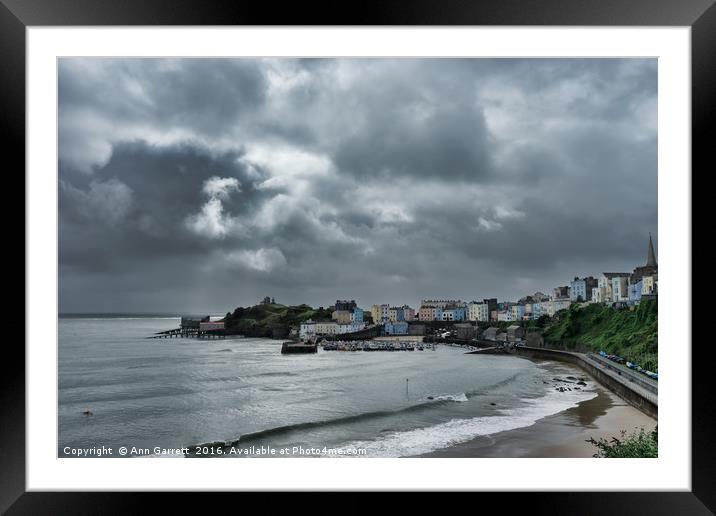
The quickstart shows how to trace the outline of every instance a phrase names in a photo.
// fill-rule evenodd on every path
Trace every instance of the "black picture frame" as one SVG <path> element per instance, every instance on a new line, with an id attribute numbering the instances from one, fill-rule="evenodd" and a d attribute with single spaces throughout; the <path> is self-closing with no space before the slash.
<path id="1" fill-rule="evenodd" d="M 712 147 L 716 137 L 715 122 L 708 116 L 716 111 L 716 0 L 542 0 L 538 2 L 519 0 L 464 1 L 458 0 L 375 1 L 355 3 L 288 3 L 279 7 L 264 1 L 151 0 L 0 0 L 1 131 L 5 157 L 11 157 L 16 169 L 25 169 L 25 30 L 28 26 L 139 25 L 457 25 L 691 26 L 692 60 L 692 170 L 702 169 L 702 174 L 715 170 Z M 545 493 L 480 493 L 479 497 L 499 500 L 502 510 L 526 502 L 531 514 L 709 514 L 716 510 L 716 448 L 712 441 L 716 409 L 710 397 L 709 374 L 714 354 L 712 345 L 692 346 L 690 327 L 681 346 L 691 346 L 692 358 L 692 492 Z M 5 343 L 4 366 L 0 381 L 0 408 L 3 412 L 0 427 L 0 510 L 9 514 L 125 514 L 147 510 L 148 494 L 112 493 L 25 493 L 25 394 L 25 354 L 22 346 Z M 186 495 L 163 493 L 163 509 L 186 506 Z M 347 503 L 350 511 L 368 510 L 370 503 L 359 501 Z M 25 313 L 26 324 L 38 324 Z M 422 504 L 420 495 L 411 498 Z M 270 498 L 260 495 L 268 503 Z"/>

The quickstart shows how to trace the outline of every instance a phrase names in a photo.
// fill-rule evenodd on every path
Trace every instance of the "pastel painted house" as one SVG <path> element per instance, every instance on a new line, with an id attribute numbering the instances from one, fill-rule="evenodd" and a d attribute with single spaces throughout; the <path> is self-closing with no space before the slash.
<path id="1" fill-rule="evenodd" d="M 614 302 L 627 301 L 629 298 L 629 279 L 628 275 L 623 276 L 619 275 L 612 278 L 612 299 Z"/>
<path id="2" fill-rule="evenodd" d="M 487 303 L 479 303 L 473 302 L 468 305 L 467 314 L 468 312 L 468 320 L 473 321 L 482 321 L 484 322 L 489 320 L 489 308 Z"/>
<path id="3" fill-rule="evenodd" d="M 459 306 L 455 307 L 445 308 L 442 311 L 442 321 L 462 321 L 466 320 L 466 311 L 464 306 Z"/>
<path id="4" fill-rule="evenodd" d="M 419 311 L 419 321 L 438 321 L 443 320 L 443 310 L 441 307 L 430 305 L 422 305 Z"/>
<path id="5" fill-rule="evenodd" d="M 518 321 L 523 320 L 523 319 L 525 312 L 525 305 L 521 304 L 517 304 L 512 306 L 512 320 L 514 321 Z"/>
<path id="6" fill-rule="evenodd" d="M 390 307 L 388 311 L 388 318 L 390 322 L 397 322 L 405 320 L 405 315 L 403 307 Z"/>
<path id="7" fill-rule="evenodd" d="M 643 287 L 643 278 L 634 284 L 630 284 L 628 288 L 629 292 L 629 302 L 632 303 L 637 304 L 641 299 Z"/>
<path id="8" fill-rule="evenodd" d="M 409 326 L 407 322 L 402 321 L 393 322 L 389 321 L 384 324 L 384 330 L 387 335 L 407 335 Z"/>
<path id="9" fill-rule="evenodd" d="M 569 287 L 570 299 L 574 302 L 582 302 L 587 301 L 590 297 L 587 292 L 587 284 L 585 280 L 575 277 L 570 283 Z"/>
<path id="10" fill-rule="evenodd" d="M 371 313 L 373 320 L 373 324 L 379 324 L 388 319 L 388 312 L 390 308 L 388 304 L 374 304 L 371 309 Z"/>
<path id="11" fill-rule="evenodd" d="M 316 335 L 334 335 L 338 333 L 338 323 L 335 321 L 320 321 L 315 323 L 315 331 Z"/>

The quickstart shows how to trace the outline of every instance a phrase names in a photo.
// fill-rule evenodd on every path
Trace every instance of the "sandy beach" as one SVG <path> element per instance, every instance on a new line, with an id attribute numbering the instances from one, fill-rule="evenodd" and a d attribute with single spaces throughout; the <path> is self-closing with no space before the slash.
<path id="1" fill-rule="evenodd" d="M 419 335 L 385 335 L 375 339 L 375 340 L 384 341 L 407 342 L 423 342 L 425 336 Z"/>
<path id="2" fill-rule="evenodd" d="M 591 458 L 598 450 L 586 440 L 591 439 L 618 437 L 623 429 L 629 433 L 641 427 L 651 431 L 655 426 L 657 421 L 646 415 L 597 383 L 597 396 L 565 411 L 541 419 L 531 426 L 479 437 L 471 441 L 423 455 L 422 457 L 440 457 L 444 458 L 467 457 L 495 457 L 504 458 L 527 457 L 558 458 Z M 581 375 L 585 375 L 584 371 L 574 368 Z"/>

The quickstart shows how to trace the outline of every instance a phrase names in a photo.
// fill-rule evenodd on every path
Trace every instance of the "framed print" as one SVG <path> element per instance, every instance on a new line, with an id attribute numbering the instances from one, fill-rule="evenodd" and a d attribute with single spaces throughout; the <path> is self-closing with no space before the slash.
<path id="1" fill-rule="evenodd" d="M 78 3 L 3 2 L 4 110 L 10 151 L 26 174 L 26 350 L 16 358 L 27 374 L 4 377 L 3 507 L 11 513 L 71 511 L 74 503 L 112 504 L 116 512 L 134 511 L 130 494 L 48 493 L 60 491 L 527 491 L 532 510 L 631 512 L 706 514 L 715 504 L 708 377 L 711 349 L 691 344 L 691 190 L 693 158 L 708 160 L 713 106 L 715 9 L 710 2 L 664 3 L 660 10 L 637 1 L 613 7 L 557 2 L 535 6 L 418 3 L 407 11 L 394 2 L 369 7 L 352 17 L 328 10 L 273 13 L 245 3 L 183 4 L 169 15 L 155 2 L 136 7 L 81 8 Z"/>

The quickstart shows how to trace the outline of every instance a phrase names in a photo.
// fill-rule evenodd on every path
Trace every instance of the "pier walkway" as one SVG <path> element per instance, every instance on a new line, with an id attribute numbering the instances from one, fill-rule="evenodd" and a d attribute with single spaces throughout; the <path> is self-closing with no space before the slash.
<path id="1" fill-rule="evenodd" d="M 158 332 L 151 336 L 147 337 L 151 339 L 168 338 L 187 338 L 210 339 L 222 339 L 226 338 L 225 330 L 208 330 L 204 331 L 193 328 L 180 328 L 182 327 L 159 332 Z"/>

